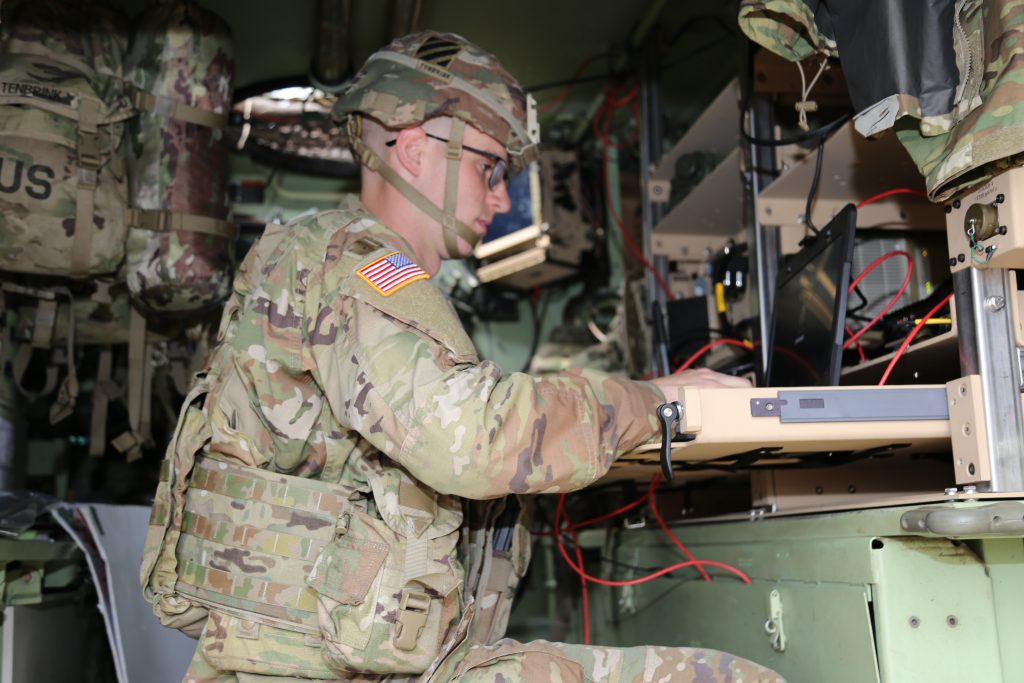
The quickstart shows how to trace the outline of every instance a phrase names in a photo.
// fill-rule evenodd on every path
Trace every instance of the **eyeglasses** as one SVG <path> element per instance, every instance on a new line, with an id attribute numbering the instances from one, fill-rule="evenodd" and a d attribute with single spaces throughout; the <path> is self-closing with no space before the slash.
<path id="1" fill-rule="evenodd" d="M 490 161 L 493 165 L 487 175 L 487 184 L 489 189 L 494 190 L 502 181 L 507 182 L 508 164 L 507 160 L 495 154 L 463 144 L 462 148 L 467 151 L 474 153 Z M 425 132 L 425 135 L 429 138 L 440 142 L 449 143 L 448 139 Z M 397 139 L 384 143 L 388 148 L 396 145 Z"/>

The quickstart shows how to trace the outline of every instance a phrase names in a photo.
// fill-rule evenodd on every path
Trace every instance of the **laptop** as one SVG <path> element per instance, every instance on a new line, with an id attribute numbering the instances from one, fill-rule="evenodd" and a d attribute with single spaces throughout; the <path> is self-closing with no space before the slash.
<path id="1" fill-rule="evenodd" d="M 766 385 L 773 387 L 808 386 L 835 386 L 839 383 L 849 285 L 851 277 L 856 220 L 856 208 L 849 203 L 797 253 L 783 263 L 777 278 L 770 336 Z"/>

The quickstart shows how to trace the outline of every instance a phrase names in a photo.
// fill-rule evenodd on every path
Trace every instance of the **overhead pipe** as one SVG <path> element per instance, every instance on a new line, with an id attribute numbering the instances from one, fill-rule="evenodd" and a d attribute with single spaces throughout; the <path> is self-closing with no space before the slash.
<path id="1" fill-rule="evenodd" d="M 334 92 L 340 89 L 347 79 L 350 62 L 350 37 L 352 10 L 352 0 L 317 0 L 314 51 L 311 76 L 312 84 L 326 92 Z"/>
<path id="2" fill-rule="evenodd" d="M 414 32 L 418 31 L 422 8 L 422 0 L 391 0 L 389 7 L 389 14 L 387 42 Z"/>

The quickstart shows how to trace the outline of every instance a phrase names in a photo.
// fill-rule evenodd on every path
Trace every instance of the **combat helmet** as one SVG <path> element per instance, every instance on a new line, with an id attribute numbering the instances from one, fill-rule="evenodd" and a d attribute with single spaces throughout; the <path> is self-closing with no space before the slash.
<path id="1" fill-rule="evenodd" d="M 427 31 L 400 38 L 372 54 L 341 95 L 334 109 L 334 116 L 345 123 L 350 145 L 360 163 L 380 175 L 419 208 L 444 226 L 446 247 L 450 256 L 457 256 L 455 236 L 459 235 L 472 246 L 480 239 L 471 228 L 455 218 L 458 170 L 465 124 L 470 124 L 506 146 L 511 173 L 516 173 L 536 158 L 539 133 L 532 101 L 496 58 L 456 34 Z M 452 117 L 453 125 L 448 144 L 448 166 L 443 210 L 436 206 L 403 179 L 360 139 L 361 116 L 370 117 L 388 128 L 398 130 L 418 125 L 434 117 Z"/>

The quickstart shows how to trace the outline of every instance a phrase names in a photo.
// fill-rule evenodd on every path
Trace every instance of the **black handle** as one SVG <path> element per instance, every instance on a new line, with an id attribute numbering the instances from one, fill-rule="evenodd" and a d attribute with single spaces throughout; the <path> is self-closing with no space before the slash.
<path id="1" fill-rule="evenodd" d="M 665 480 L 669 482 L 674 481 L 674 471 L 672 467 L 671 452 L 671 444 L 677 434 L 681 414 L 679 404 L 675 402 L 669 402 L 657 406 L 658 418 L 662 428 L 662 434 L 660 454 L 660 464 Z"/>

